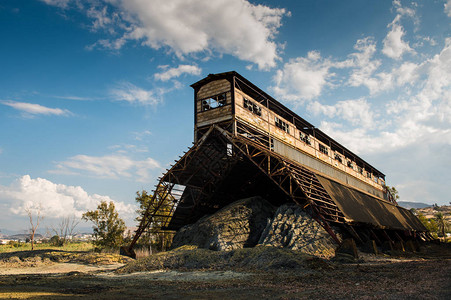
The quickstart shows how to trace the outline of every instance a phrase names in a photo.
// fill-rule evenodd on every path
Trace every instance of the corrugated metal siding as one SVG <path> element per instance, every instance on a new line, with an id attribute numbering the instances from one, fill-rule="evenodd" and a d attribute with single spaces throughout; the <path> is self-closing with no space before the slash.
<path id="1" fill-rule="evenodd" d="M 354 222 L 361 223 L 371 224 L 378 227 L 403 230 L 427 231 L 423 225 L 411 211 L 395 205 L 372 197 L 368 195 L 348 187 L 344 186 L 339 183 L 317 175 L 317 177 L 323 187 L 324 187 L 345 216 Z"/>
<path id="2" fill-rule="evenodd" d="M 321 173 L 331 177 L 337 180 L 367 192 L 383 199 L 384 197 L 383 192 L 341 171 L 336 169 L 329 165 L 320 161 L 285 144 L 281 142 L 274 138 L 274 150 L 275 152 L 301 164 L 316 170 Z"/>

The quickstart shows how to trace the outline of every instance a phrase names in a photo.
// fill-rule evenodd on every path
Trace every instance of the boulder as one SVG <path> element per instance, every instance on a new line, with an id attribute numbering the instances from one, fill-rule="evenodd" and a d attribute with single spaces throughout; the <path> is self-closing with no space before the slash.
<path id="1" fill-rule="evenodd" d="M 260 236 L 266 225 L 268 219 L 274 215 L 275 208 L 267 201 L 259 196 L 239 200 L 224 207 L 214 214 L 203 217 L 194 224 L 183 226 L 175 235 L 171 247 L 176 248 L 185 245 L 194 245 L 203 248 L 221 251 L 225 251 L 255 246 L 259 240 Z"/>

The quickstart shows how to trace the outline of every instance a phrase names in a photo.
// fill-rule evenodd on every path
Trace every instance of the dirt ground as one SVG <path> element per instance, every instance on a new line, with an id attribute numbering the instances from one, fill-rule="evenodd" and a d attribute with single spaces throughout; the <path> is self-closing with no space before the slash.
<path id="1" fill-rule="evenodd" d="M 386 256 L 362 254 L 359 261 L 352 263 L 341 263 L 325 260 L 314 259 L 301 256 L 306 265 L 293 268 L 288 264 L 280 264 L 280 257 L 284 258 L 287 253 L 263 250 L 256 252 L 238 252 L 231 255 L 254 255 L 250 263 L 244 264 L 235 259 L 234 264 L 226 267 L 218 265 L 214 268 L 207 268 L 192 261 L 202 259 L 193 255 L 193 250 L 187 250 L 160 255 L 159 263 L 165 258 L 166 267 L 162 270 L 151 270 L 149 260 L 133 261 L 112 255 L 86 253 L 82 254 L 66 253 L 24 253 L 0 253 L 0 299 L 65 299 L 72 298 L 95 299 L 235 299 L 340 299 L 347 298 L 370 299 L 451 299 L 451 254 L 449 245 L 428 245 L 421 253 Z M 251 264 L 260 265 L 256 258 L 261 261 L 278 261 L 272 268 L 257 267 L 253 268 Z M 133 272 L 139 264 L 144 267 L 141 272 Z M 293 253 L 288 253 L 289 262 L 293 261 Z M 183 265 L 190 265 L 189 269 Z"/>

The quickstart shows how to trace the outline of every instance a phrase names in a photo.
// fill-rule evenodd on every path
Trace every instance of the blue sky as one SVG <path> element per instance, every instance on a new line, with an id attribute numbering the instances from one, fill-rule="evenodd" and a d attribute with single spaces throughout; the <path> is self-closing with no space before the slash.
<path id="1" fill-rule="evenodd" d="M 398 188 L 402 200 L 443 204 L 449 203 L 451 152 L 451 1 L 364 1 L 288 0 L 284 1 L 206 0 L 155 0 L 149 1 L 127 0 L 64 0 L 20 1 L 4 0 L 0 5 L 0 228 L 23 230 L 28 227 L 25 208 L 41 205 L 45 219 L 42 227 L 50 226 L 65 216 L 76 215 L 95 207 L 100 200 L 113 200 L 128 226 L 133 226 L 135 192 L 142 189 L 152 190 L 157 178 L 191 144 L 193 137 L 193 90 L 188 86 L 209 74 L 235 70 L 385 173 L 388 185 Z"/>

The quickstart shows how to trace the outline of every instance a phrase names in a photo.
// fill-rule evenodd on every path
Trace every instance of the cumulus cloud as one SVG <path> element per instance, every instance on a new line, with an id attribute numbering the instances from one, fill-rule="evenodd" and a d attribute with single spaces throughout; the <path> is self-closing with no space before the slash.
<path id="1" fill-rule="evenodd" d="M 451 17 L 451 0 L 447 0 L 447 1 L 444 5 L 444 10 L 448 17 Z"/>
<path id="2" fill-rule="evenodd" d="M 404 53 L 409 52 L 415 52 L 410 46 L 408 42 L 403 39 L 405 32 L 403 27 L 400 23 L 402 16 L 413 18 L 415 23 L 419 23 L 415 16 L 415 11 L 410 8 L 402 6 L 399 0 L 394 0 L 393 5 L 396 10 L 397 14 L 394 19 L 387 27 L 390 29 L 383 41 L 383 45 L 382 53 L 391 58 L 397 60 L 401 59 Z"/>
<path id="3" fill-rule="evenodd" d="M 163 69 L 165 69 L 163 72 L 154 74 L 155 79 L 163 81 L 167 81 L 173 78 L 175 78 L 179 77 L 183 74 L 197 75 L 201 75 L 200 74 L 202 70 L 198 66 L 192 65 L 179 65 L 178 67 L 174 68 L 167 68 L 166 66 L 162 66 Z"/>
<path id="4" fill-rule="evenodd" d="M 312 51 L 308 53 L 307 57 L 300 57 L 292 59 L 285 63 L 282 69 L 277 71 L 273 79 L 276 84 L 272 88 L 276 96 L 289 101 L 308 100 L 318 97 L 327 83 L 328 78 L 331 76 L 329 69 L 334 65 L 327 59 L 322 58 L 319 52 L 315 51 Z"/>
<path id="5" fill-rule="evenodd" d="M 69 115 L 71 114 L 69 110 L 57 108 L 51 108 L 43 106 L 42 105 L 23 102 L 9 101 L 0 101 L 0 103 L 4 105 L 9 106 L 24 113 L 25 116 L 46 115 L 56 115 L 60 116 Z"/>
<path id="6" fill-rule="evenodd" d="M 66 161 L 58 162 L 55 169 L 49 172 L 53 173 L 68 174 L 83 174 L 103 178 L 109 178 L 113 179 L 126 178 L 133 179 L 142 182 L 147 182 L 150 178 L 150 171 L 161 168 L 160 164 L 155 160 L 149 157 L 143 160 L 135 160 L 121 152 L 103 156 L 98 156 L 78 155 L 71 157 Z"/>
<path id="7" fill-rule="evenodd" d="M 67 8 L 69 3 L 72 0 L 40 0 L 43 2 L 49 5 L 56 6 L 62 8 Z"/>
<path id="8" fill-rule="evenodd" d="M 138 87 L 128 82 L 122 82 L 114 88 L 110 90 L 110 94 L 112 95 L 115 100 L 126 101 L 130 103 L 135 103 L 143 105 L 148 105 L 155 106 L 162 101 L 161 95 L 165 93 L 165 89 L 148 90 Z"/>
<path id="9" fill-rule="evenodd" d="M 232 55 L 240 59 L 257 64 L 260 69 L 267 69 L 275 66 L 279 59 L 278 46 L 274 40 L 284 15 L 290 15 L 284 9 L 274 8 L 263 5 L 254 5 L 245 0 L 218 0 L 214 1 L 194 0 L 189 1 L 181 0 L 155 0 L 151 1 L 133 0 L 106 0 L 97 2 L 89 9 L 84 9 L 89 17 L 94 20 L 92 26 L 93 30 L 104 29 L 113 35 L 110 39 L 102 39 L 87 48 L 91 49 L 98 46 L 117 50 L 124 46 L 127 41 L 137 41 L 146 46 L 156 49 L 165 48 L 180 58 L 187 55 L 198 54 L 210 55 L 215 53 Z M 47 0 L 48 4 L 56 5 L 62 7 L 57 0 Z M 113 36 L 120 34 L 118 38 Z"/>
<path id="10" fill-rule="evenodd" d="M 370 103 L 369 103 L 364 99 L 357 99 L 355 100 L 349 100 L 339 101 L 333 105 L 326 105 L 316 101 L 312 102 L 308 105 L 308 110 L 315 114 L 315 115 L 322 114 L 330 118 L 337 119 L 341 119 L 346 121 L 353 125 L 369 129 L 375 126 L 374 116 L 374 112 L 371 107 Z"/>
<path id="11" fill-rule="evenodd" d="M 371 95 L 392 89 L 396 86 L 408 85 L 412 85 L 418 80 L 421 69 L 421 66 L 412 62 L 405 62 L 398 66 L 393 67 L 389 72 L 378 72 L 378 70 L 382 64 L 380 59 L 375 58 L 375 54 L 377 50 L 377 45 L 372 36 L 357 40 L 357 41 L 354 47 L 357 51 L 349 55 L 348 65 L 351 67 L 351 71 L 346 83 L 350 86 L 356 87 L 361 86 L 366 86 L 369 90 Z"/>
<path id="12" fill-rule="evenodd" d="M 402 94 L 384 106 L 375 107 L 379 112 L 379 118 L 375 118 L 376 124 L 391 124 L 386 128 L 374 132 L 362 126 L 349 130 L 341 124 L 334 122 L 322 122 L 321 128 L 347 145 L 357 152 L 371 153 L 393 151 L 397 149 L 417 144 L 428 143 L 432 145 L 442 145 L 451 146 L 451 38 L 447 38 L 443 49 L 437 54 L 419 64 L 415 64 L 406 62 L 392 72 L 399 83 L 418 82 L 415 89 L 407 96 Z M 311 108 L 315 112 L 330 116 L 335 116 L 339 103 L 331 107 L 318 105 Z M 409 74 L 412 71 L 415 75 Z"/>
<path id="13" fill-rule="evenodd" d="M 403 27 L 399 24 L 394 22 L 394 23 L 390 24 L 390 30 L 385 38 L 383 42 L 384 48 L 383 46 L 382 52 L 387 56 L 394 59 L 401 59 L 405 52 L 413 52 L 413 49 L 409 45 L 409 43 L 404 41 L 403 37 L 405 34 Z"/>
<path id="14" fill-rule="evenodd" d="M 47 218 L 57 218 L 66 217 L 74 215 L 79 217 L 88 210 L 95 209 L 100 201 L 114 202 L 117 210 L 121 217 L 129 217 L 133 215 L 136 208 L 135 206 L 114 200 L 107 196 L 95 194 L 88 194 L 84 189 L 79 186 L 70 186 L 62 184 L 56 184 L 46 179 L 40 178 L 33 179 L 28 175 L 24 175 L 8 186 L 4 186 L 0 185 L 0 199 L 4 202 L 8 203 L 10 212 L 16 215 L 26 216 L 26 208 L 35 209 L 40 206 L 42 215 Z"/>
<path id="15" fill-rule="evenodd" d="M 376 43 L 372 37 L 367 37 L 358 40 L 354 46 L 354 49 L 358 51 L 349 55 L 352 62 L 353 68 L 347 83 L 351 86 L 358 86 L 363 85 L 367 86 L 372 93 L 379 89 L 378 81 L 372 76 L 381 64 L 380 60 L 372 59 L 376 51 Z"/>

